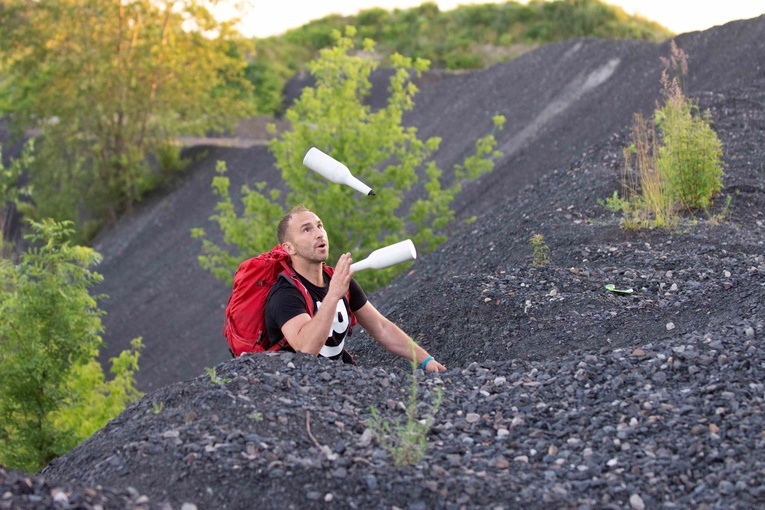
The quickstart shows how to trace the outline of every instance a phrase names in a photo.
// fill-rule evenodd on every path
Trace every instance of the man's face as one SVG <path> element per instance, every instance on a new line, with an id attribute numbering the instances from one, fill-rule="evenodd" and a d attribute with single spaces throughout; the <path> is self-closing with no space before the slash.
<path id="1" fill-rule="evenodd" d="M 323 262 L 327 260 L 329 252 L 329 246 L 328 239 L 321 220 L 317 215 L 309 211 L 305 211 L 293 215 L 288 227 L 285 241 L 283 244 L 288 253 L 293 257 L 297 256 L 311 262 Z"/>

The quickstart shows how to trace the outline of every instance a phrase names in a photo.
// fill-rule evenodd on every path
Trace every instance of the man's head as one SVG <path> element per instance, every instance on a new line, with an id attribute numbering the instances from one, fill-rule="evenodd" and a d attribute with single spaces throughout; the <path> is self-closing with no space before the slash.
<path id="1" fill-rule="evenodd" d="M 280 221 L 277 227 L 277 240 L 279 244 L 283 244 L 285 242 L 287 235 L 287 231 L 289 227 L 291 221 L 295 215 L 304 212 L 310 212 L 312 211 L 301 205 L 296 206 L 286 214 L 283 217 Z"/>
<path id="2" fill-rule="evenodd" d="M 311 262 L 323 262 L 327 260 L 329 249 L 329 242 L 321 220 L 316 214 L 303 206 L 297 206 L 284 216 L 277 226 L 277 239 L 280 245 L 294 258 L 299 257 Z"/>

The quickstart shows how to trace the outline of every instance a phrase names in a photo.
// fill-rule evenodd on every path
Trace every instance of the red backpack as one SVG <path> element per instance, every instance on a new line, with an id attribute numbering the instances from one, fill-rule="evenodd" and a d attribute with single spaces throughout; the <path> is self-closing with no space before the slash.
<path id="1" fill-rule="evenodd" d="M 279 351 L 287 345 L 287 340 L 283 339 L 271 346 L 268 338 L 265 323 L 265 308 L 267 297 L 272 286 L 282 273 L 301 293 L 305 301 L 308 315 L 313 316 L 313 301 L 297 274 L 290 265 L 290 256 L 278 245 L 268 252 L 242 262 L 234 276 L 232 292 L 226 307 L 223 333 L 234 357 L 250 352 Z M 333 268 L 325 265 L 324 270 L 331 277 L 334 272 Z M 350 313 L 350 328 L 356 323 L 355 316 Z M 348 293 L 347 299 L 351 300 Z"/>

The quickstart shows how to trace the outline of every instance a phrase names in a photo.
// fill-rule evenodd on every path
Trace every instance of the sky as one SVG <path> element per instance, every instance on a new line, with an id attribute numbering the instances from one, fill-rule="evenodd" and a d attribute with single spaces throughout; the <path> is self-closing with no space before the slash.
<path id="1" fill-rule="evenodd" d="M 389 10 L 396 8 L 405 9 L 421 5 L 426 0 L 245 0 L 246 5 L 240 30 L 247 37 L 264 37 L 280 34 L 291 28 L 296 28 L 312 20 L 331 14 L 353 15 L 364 9 L 379 7 Z M 678 34 L 698 30 L 703 30 L 732 20 L 753 18 L 765 13 L 765 0 L 605 0 L 605 3 L 621 7 L 630 14 L 636 14 L 661 24 Z M 460 5 L 490 3 L 502 3 L 495 0 L 437 0 L 440 10 L 444 11 L 453 9 Z M 228 12 L 222 9 L 221 13 Z"/>

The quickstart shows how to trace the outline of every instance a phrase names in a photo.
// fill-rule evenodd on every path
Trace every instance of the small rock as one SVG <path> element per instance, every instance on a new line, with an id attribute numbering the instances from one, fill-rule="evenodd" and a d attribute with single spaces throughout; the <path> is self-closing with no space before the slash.
<path id="1" fill-rule="evenodd" d="M 720 482 L 718 486 L 718 490 L 723 494 L 731 494 L 734 492 L 735 488 L 734 484 L 729 481 L 725 480 L 724 480 Z"/>
<path id="2" fill-rule="evenodd" d="M 374 432 L 370 428 L 366 428 L 362 434 L 357 444 L 359 447 L 364 448 L 368 447 L 371 443 L 374 436 Z"/>
<path id="3" fill-rule="evenodd" d="M 629 499 L 630 507 L 634 510 L 645 510 L 645 505 L 643 499 L 637 494 L 632 494 Z"/>
<path id="4" fill-rule="evenodd" d="M 476 413 L 468 413 L 466 416 L 466 421 L 469 423 L 475 423 L 479 421 L 480 419 L 480 415 Z"/>
<path id="5" fill-rule="evenodd" d="M 60 490 L 55 489 L 53 496 L 53 500 L 55 504 L 60 505 L 69 505 L 69 498 L 65 492 Z"/>
<path id="6" fill-rule="evenodd" d="M 504 469 L 508 469 L 510 465 L 509 461 L 508 461 L 504 458 L 496 458 L 492 464 L 494 468 L 502 470 Z"/>
<path id="7" fill-rule="evenodd" d="M 675 329 L 675 324 L 671 322 L 670 322 L 666 324 L 666 329 L 667 331 L 671 331 Z"/>

